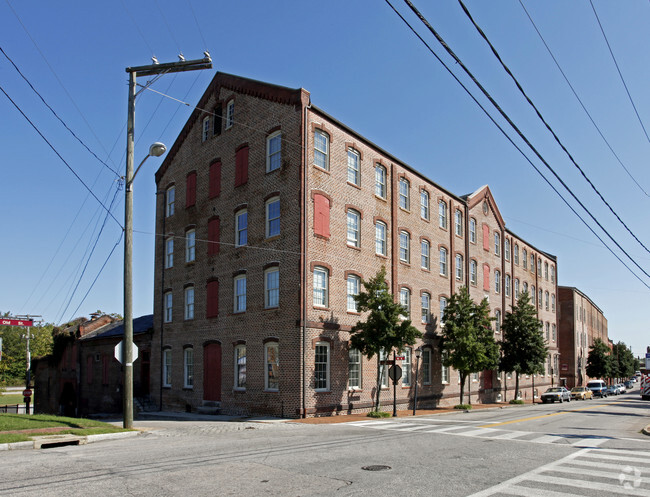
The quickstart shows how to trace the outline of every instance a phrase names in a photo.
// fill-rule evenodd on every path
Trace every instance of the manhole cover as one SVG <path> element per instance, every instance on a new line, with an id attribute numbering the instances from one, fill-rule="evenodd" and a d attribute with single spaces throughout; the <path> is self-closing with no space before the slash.
<path id="1" fill-rule="evenodd" d="M 382 465 L 369 465 L 371 466 L 366 466 L 362 467 L 363 470 L 370 471 L 379 471 L 390 470 L 391 468 L 390 466 Z"/>

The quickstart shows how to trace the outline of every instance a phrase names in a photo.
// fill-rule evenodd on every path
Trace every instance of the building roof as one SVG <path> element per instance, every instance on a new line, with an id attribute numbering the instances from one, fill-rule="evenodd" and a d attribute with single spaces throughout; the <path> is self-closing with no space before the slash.
<path id="1" fill-rule="evenodd" d="M 573 292 L 577 293 L 584 298 L 590 302 L 592 306 L 596 308 L 600 313 L 604 317 L 605 317 L 603 312 L 599 307 L 599 306 L 595 304 L 591 298 L 587 296 L 584 292 L 575 287 L 558 285 L 558 290 L 563 289 L 571 290 Z"/>
<path id="2" fill-rule="evenodd" d="M 122 337 L 124 334 L 124 321 L 122 320 L 108 324 L 89 333 L 81 338 L 84 340 L 101 339 L 117 337 Z M 134 335 L 146 333 L 153 329 L 153 314 L 141 316 L 133 320 L 133 333 Z"/>

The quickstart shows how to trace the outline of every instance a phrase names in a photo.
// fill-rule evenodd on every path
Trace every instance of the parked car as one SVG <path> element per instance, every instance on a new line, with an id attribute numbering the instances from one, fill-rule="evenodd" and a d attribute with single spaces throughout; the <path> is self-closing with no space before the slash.
<path id="1" fill-rule="evenodd" d="M 591 390 L 594 397 L 607 397 L 607 386 L 603 380 L 593 380 L 588 382 L 586 386 Z"/>
<path id="2" fill-rule="evenodd" d="M 630 380 L 628 380 L 624 382 L 624 383 L 627 389 L 633 389 L 634 385 L 634 381 Z"/>
<path id="3" fill-rule="evenodd" d="M 543 403 L 559 401 L 561 404 L 564 400 L 571 402 L 571 397 L 570 392 L 564 387 L 553 387 L 549 388 L 540 396 Z"/>
<path id="4" fill-rule="evenodd" d="M 626 393 L 627 391 L 627 389 L 624 383 L 620 383 L 616 385 L 618 388 L 620 393 Z"/>
<path id="5" fill-rule="evenodd" d="M 619 395 L 620 391 L 616 385 L 612 385 L 608 386 L 606 391 L 607 393 L 607 395 Z"/>
<path id="6" fill-rule="evenodd" d="M 591 390 L 586 387 L 582 386 L 578 386 L 571 389 L 570 393 L 572 399 L 577 400 L 585 400 L 593 398 L 593 394 Z"/>

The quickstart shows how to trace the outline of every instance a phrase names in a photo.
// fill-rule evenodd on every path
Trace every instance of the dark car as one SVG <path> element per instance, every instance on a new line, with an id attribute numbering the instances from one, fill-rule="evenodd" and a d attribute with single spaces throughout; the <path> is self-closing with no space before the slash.
<path id="1" fill-rule="evenodd" d="M 630 380 L 628 380 L 624 382 L 624 386 L 625 385 L 627 389 L 632 389 L 634 384 L 634 382 Z"/>
<path id="2" fill-rule="evenodd" d="M 592 391 L 594 397 L 607 397 L 608 393 L 607 392 L 607 386 L 603 380 L 592 380 L 587 383 L 587 387 Z"/>

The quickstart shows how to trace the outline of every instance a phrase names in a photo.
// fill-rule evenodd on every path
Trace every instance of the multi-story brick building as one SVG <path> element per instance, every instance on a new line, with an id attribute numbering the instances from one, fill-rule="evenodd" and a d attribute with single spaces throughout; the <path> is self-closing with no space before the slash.
<path id="1" fill-rule="evenodd" d="M 462 286 L 468 286 L 473 299 L 488 297 L 496 323 L 495 338 L 500 338 L 500 319 L 525 289 L 534 294 L 540 319 L 545 323 L 552 361 L 557 361 L 556 320 L 556 259 L 508 231 L 487 185 L 467 197 L 453 194 L 316 107 L 305 89 L 290 89 L 217 72 L 156 175 L 158 190 L 156 229 L 159 241 L 156 248 L 154 364 L 160 364 L 161 377 L 151 380 L 164 409 L 194 409 L 207 402 L 220 402 L 222 411 L 268 413 L 292 417 L 371 409 L 377 364 L 349 349 L 350 328 L 361 318 L 352 296 L 361 289 L 361 282 L 385 266 L 391 292 L 408 307 L 414 324 L 424 333 L 418 379 L 420 406 L 458 403 L 458 374 L 441 366 L 439 318 L 448 298 Z M 496 400 L 512 382 L 489 370 L 472 377 L 470 386 L 473 400 Z M 397 398 L 402 408 L 413 402 L 414 349 L 406 348 Z M 551 384 L 550 376 L 522 380 L 522 386 Z M 382 405 L 393 401 L 384 372 Z"/>
<path id="2" fill-rule="evenodd" d="M 566 379 L 566 383 L 569 388 L 584 385 L 590 379 L 586 373 L 586 366 L 590 347 L 596 339 L 600 339 L 611 348 L 611 342 L 608 336 L 608 328 L 607 321 L 601 309 L 587 296 L 577 288 L 560 286 L 558 292 L 560 311 L 559 321 L 561 362 L 560 373 L 561 377 Z"/>

